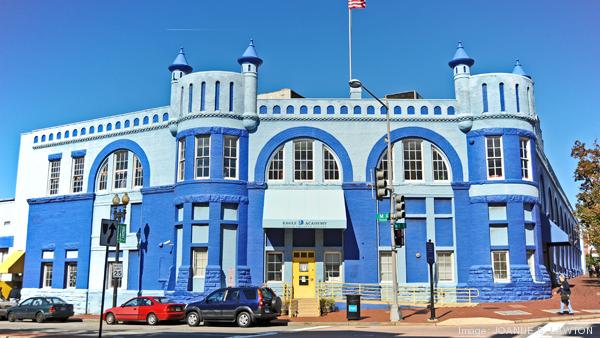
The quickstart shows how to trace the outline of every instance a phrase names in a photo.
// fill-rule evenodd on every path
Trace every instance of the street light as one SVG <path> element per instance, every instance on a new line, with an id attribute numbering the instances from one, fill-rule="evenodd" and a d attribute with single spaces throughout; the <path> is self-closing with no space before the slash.
<path id="1" fill-rule="evenodd" d="M 387 136 L 387 140 L 388 178 L 390 182 L 389 188 L 390 194 L 390 230 L 392 269 L 392 303 L 390 311 L 390 321 L 394 322 L 402 320 L 401 311 L 398 304 L 398 297 L 397 266 L 397 259 L 396 246 L 394 242 L 394 224 L 396 219 L 394 201 L 394 197 L 393 174 L 393 169 L 392 165 L 393 161 L 392 154 L 391 129 L 390 120 L 390 110 L 388 105 L 381 100 L 375 95 L 357 79 L 351 79 L 348 85 L 352 88 L 363 88 L 367 93 L 381 104 L 386 110 Z"/>
<path id="2" fill-rule="evenodd" d="M 126 208 L 130 200 L 128 194 L 124 193 L 121 199 L 118 194 L 114 195 L 112 200 L 113 212 L 113 220 L 118 224 L 118 228 L 125 220 L 126 214 Z M 117 307 L 117 295 L 118 283 L 116 282 L 116 278 L 113 278 L 111 273 L 111 278 L 113 281 L 113 307 Z M 115 263 L 119 264 L 120 245 L 119 241 L 117 241 L 115 252 Z M 122 205 L 123 207 L 120 211 L 118 207 Z M 119 232 L 117 228 L 117 233 Z"/>

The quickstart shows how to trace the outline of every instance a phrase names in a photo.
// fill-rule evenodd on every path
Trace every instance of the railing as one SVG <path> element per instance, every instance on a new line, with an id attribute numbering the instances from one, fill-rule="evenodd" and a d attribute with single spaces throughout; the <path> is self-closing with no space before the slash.
<path id="1" fill-rule="evenodd" d="M 337 301 L 345 301 L 346 295 L 351 295 L 360 294 L 363 301 L 377 303 L 391 303 L 392 299 L 392 288 L 390 284 L 374 284 L 352 283 L 321 282 L 318 286 L 318 293 L 321 298 L 331 298 Z M 479 295 L 479 290 L 472 288 L 461 288 L 449 287 L 447 288 L 434 288 L 434 301 L 438 304 L 448 304 L 467 303 L 471 304 Z M 400 286 L 397 295 L 399 303 L 405 305 L 423 305 L 429 303 L 430 299 L 430 289 L 426 286 Z"/>

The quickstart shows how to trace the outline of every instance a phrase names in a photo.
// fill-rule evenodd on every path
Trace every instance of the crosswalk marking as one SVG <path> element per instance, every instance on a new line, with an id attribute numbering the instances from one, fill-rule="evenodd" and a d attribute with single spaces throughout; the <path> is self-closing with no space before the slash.
<path id="1" fill-rule="evenodd" d="M 559 331 L 565 324 L 564 322 L 553 322 L 547 324 L 540 328 L 534 333 L 528 336 L 528 338 L 548 338 L 552 337 L 553 333 L 555 333 Z"/>
<path id="2" fill-rule="evenodd" d="M 297 332 L 302 331 L 314 330 L 326 328 L 331 327 L 329 326 L 315 326 L 313 327 L 309 327 L 296 329 L 292 330 Z"/>

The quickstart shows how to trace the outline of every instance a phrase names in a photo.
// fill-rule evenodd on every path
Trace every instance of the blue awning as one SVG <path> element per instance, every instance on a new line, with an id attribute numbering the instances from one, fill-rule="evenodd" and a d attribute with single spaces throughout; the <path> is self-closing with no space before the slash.
<path id="1" fill-rule="evenodd" d="M 299 190 L 267 189 L 265 192 L 265 198 L 263 218 L 263 228 L 288 228 L 311 229 L 346 229 L 346 214 L 343 190 L 339 189 L 305 189 Z"/>
<path id="2" fill-rule="evenodd" d="M 551 238 L 550 242 L 554 244 L 563 243 L 569 243 L 569 235 L 565 232 L 557 225 L 552 221 L 550 219 L 551 231 Z"/>

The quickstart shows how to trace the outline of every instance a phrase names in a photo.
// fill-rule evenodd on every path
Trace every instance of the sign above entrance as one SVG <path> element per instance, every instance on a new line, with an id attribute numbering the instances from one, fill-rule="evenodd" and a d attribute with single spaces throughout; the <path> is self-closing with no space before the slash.
<path id="1" fill-rule="evenodd" d="M 346 229 L 346 212 L 344 196 L 342 189 L 314 189 L 290 190 L 268 189 L 265 193 L 265 198 L 263 220 L 263 228 L 337 229 Z"/>

